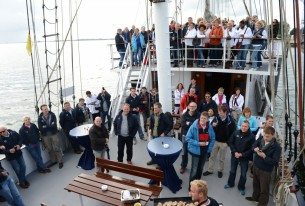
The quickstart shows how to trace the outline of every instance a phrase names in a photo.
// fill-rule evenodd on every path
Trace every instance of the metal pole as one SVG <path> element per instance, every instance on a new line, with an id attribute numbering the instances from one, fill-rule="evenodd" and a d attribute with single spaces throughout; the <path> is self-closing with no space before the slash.
<path id="1" fill-rule="evenodd" d="M 172 97 L 171 90 L 171 72 L 170 57 L 170 53 L 169 49 L 170 47 L 169 42 L 168 19 L 168 1 L 156 3 L 153 4 L 155 24 L 156 44 L 157 45 L 156 49 L 156 53 L 158 62 L 157 67 L 158 79 L 159 97 L 163 112 L 172 112 L 172 102 L 167 100 Z"/>

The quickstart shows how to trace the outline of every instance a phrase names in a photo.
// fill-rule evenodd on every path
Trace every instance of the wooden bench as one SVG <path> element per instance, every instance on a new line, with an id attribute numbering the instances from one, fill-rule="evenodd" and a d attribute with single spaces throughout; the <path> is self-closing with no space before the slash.
<path id="1" fill-rule="evenodd" d="M 164 178 L 164 174 L 161 170 L 142 167 L 130 164 L 127 164 L 97 157 L 96 160 L 96 166 L 101 169 L 101 171 L 96 173 L 96 177 L 100 177 L 101 178 L 130 186 L 135 188 L 147 190 L 152 192 L 152 195 L 157 198 L 162 190 L 162 186 L 161 182 L 162 182 Z M 139 177 L 144 178 L 151 180 L 152 180 L 157 184 L 150 184 L 119 177 L 101 172 L 105 170 L 105 169 L 108 170 Z"/>

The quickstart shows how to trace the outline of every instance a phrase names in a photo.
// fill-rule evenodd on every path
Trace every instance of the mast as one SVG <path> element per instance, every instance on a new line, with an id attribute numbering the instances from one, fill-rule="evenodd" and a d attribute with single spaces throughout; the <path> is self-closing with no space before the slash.
<path id="1" fill-rule="evenodd" d="M 163 112 L 172 112 L 172 103 L 170 100 L 172 95 L 171 90 L 171 79 L 170 54 L 169 47 L 170 49 L 169 40 L 168 15 L 168 0 L 149 0 L 153 2 L 153 10 L 155 22 L 155 31 L 156 37 L 155 39 L 157 47 L 156 48 L 156 53 L 158 62 L 157 65 L 158 84 L 159 92 L 159 98 L 161 105 L 162 103 L 162 108 Z"/>
<path id="2" fill-rule="evenodd" d="M 243 0 L 243 3 L 248 15 L 249 17 L 250 15 L 250 13 L 246 3 L 245 0 Z"/>
<path id="3" fill-rule="evenodd" d="M 210 5 L 210 0 L 206 0 L 205 2 L 205 6 L 204 17 L 207 21 L 212 21 L 215 16 L 210 10 L 211 4 Z"/>

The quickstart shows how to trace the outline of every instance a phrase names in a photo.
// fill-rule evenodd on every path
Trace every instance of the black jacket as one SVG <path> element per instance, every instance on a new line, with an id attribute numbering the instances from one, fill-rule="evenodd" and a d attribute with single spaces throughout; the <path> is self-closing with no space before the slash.
<path id="1" fill-rule="evenodd" d="M 106 102 L 108 109 L 109 110 L 111 102 L 111 95 L 106 91 L 105 90 L 104 95 L 101 93 L 99 93 L 99 95 L 97 97 L 98 100 L 100 100 L 100 105 L 101 111 L 103 111 L 103 107 L 104 101 Z"/>
<path id="2" fill-rule="evenodd" d="M 138 114 L 138 111 L 133 111 L 133 109 L 141 107 L 140 106 L 140 99 L 139 95 L 136 95 L 136 97 L 132 97 L 130 94 L 126 99 L 126 101 L 124 101 L 130 105 L 130 109 L 133 115 L 134 114 Z"/>
<path id="3" fill-rule="evenodd" d="M 212 125 L 215 121 L 217 123 L 216 127 L 214 127 L 216 141 L 224 143 L 228 143 L 229 140 L 231 136 L 236 129 L 236 125 L 234 121 L 230 115 L 227 115 L 226 119 L 223 122 L 221 119 L 219 115 L 217 115 L 212 122 Z"/>
<path id="4" fill-rule="evenodd" d="M 3 154 L 5 154 L 7 160 L 9 160 L 9 161 L 21 156 L 22 154 L 21 148 L 20 150 L 17 150 L 13 153 L 11 153 L 8 151 L 18 145 L 21 147 L 22 145 L 22 140 L 20 136 L 17 132 L 10 130 L 8 130 L 9 134 L 9 136 L 7 137 L 1 136 L 0 139 L 0 146 L 5 146 L 5 150 L 1 150 L 0 148 L 0 153 Z"/>
<path id="5" fill-rule="evenodd" d="M 229 144 L 233 157 L 235 152 L 242 153 L 242 157 L 240 158 L 250 160 L 252 159 L 252 146 L 255 141 L 255 137 L 254 136 L 250 130 L 250 129 L 246 132 L 248 133 L 243 134 L 241 130 L 238 130 L 233 133 L 229 141 Z"/>
<path id="6" fill-rule="evenodd" d="M 117 33 L 115 37 L 115 42 L 117 50 L 118 51 L 122 50 L 124 51 L 126 50 L 125 45 L 124 39 L 123 39 L 122 35 L 121 35 Z"/>
<path id="7" fill-rule="evenodd" d="M 60 117 L 59 122 L 62 128 L 65 132 L 69 132 L 72 129 L 76 127 L 76 118 L 75 111 L 73 111 L 73 109 L 71 113 L 65 110 L 63 110 L 60 114 L 59 119 Z"/>
<path id="8" fill-rule="evenodd" d="M 163 132 L 166 136 L 172 129 L 171 126 L 172 124 L 169 119 L 168 119 L 164 113 L 161 113 L 159 117 L 157 132 L 158 136 L 160 136 Z M 150 121 L 149 121 L 150 123 L 149 128 L 152 132 L 154 128 L 154 115 L 153 113 L 150 117 Z"/>
<path id="9" fill-rule="evenodd" d="M 178 31 L 174 30 L 170 30 L 170 46 L 174 47 L 175 48 L 182 48 L 182 42 L 181 44 L 182 36 L 182 31 L 180 28 Z"/>
<path id="10" fill-rule="evenodd" d="M 93 150 L 95 150 L 99 151 L 105 148 L 106 140 L 107 139 L 109 139 L 109 134 L 105 126 L 102 123 L 101 127 L 99 127 L 95 125 L 92 126 L 89 131 L 89 135 L 91 143 L 91 146 Z"/>
<path id="11" fill-rule="evenodd" d="M 197 110 L 195 112 L 193 116 L 190 116 L 189 111 L 188 109 L 182 116 L 181 119 L 181 131 L 182 135 L 186 135 L 188 131 L 188 130 L 195 120 L 199 118 L 200 115 Z"/>
<path id="12" fill-rule="evenodd" d="M 273 168 L 277 166 L 278 165 L 281 154 L 281 148 L 280 146 L 275 139 L 271 142 L 268 144 L 271 144 L 263 148 L 263 137 L 262 137 L 258 139 L 257 139 L 254 144 L 252 148 L 253 150 L 257 147 L 261 149 L 266 155 L 266 158 L 264 159 L 257 155 L 255 151 L 254 154 L 254 159 L 253 161 L 255 166 L 260 169 L 267 172 L 272 172 Z"/>
<path id="13" fill-rule="evenodd" d="M 86 120 L 86 118 L 82 108 L 78 106 L 80 105 L 78 104 L 77 104 L 73 111 L 72 112 L 73 116 L 74 115 L 75 120 L 78 125 L 83 124 Z M 89 114 L 90 111 L 89 110 L 86 106 L 85 109 L 86 110 L 88 111 L 85 111 Z"/>
<path id="14" fill-rule="evenodd" d="M 22 139 L 23 144 L 27 145 L 32 144 L 37 144 L 39 142 L 40 138 L 40 134 L 39 130 L 35 124 L 31 123 L 30 127 L 28 127 L 23 124 L 19 131 L 19 133 Z"/>
<path id="15" fill-rule="evenodd" d="M 215 101 L 211 99 L 209 103 L 205 102 L 207 101 L 202 101 L 199 106 L 198 109 L 200 113 L 204 111 L 206 111 L 206 113 L 209 109 L 213 109 L 214 113 L 215 116 L 218 112 L 218 110 L 217 105 Z"/>
<path id="16" fill-rule="evenodd" d="M 139 126 L 139 124 L 137 119 L 130 111 L 127 117 L 128 125 L 129 137 L 135 137 L 136 134 L 138 130 Z M 116 135 L 122 135 L 120 134 L 121 130 L 122 120 L 123 111 L 120 111 L 118 115 L 116 117 L 113 123 L 114 127 L 115 136 Z"/>
<path id="17" fill-rule="evenodd" d="M 201 86 L 197 84 L 196 83 L 194 87 L 195 89 L 195 93 L 199 98 L 201 93 L 200 87 Z M 189 93 L 191 88 L 193 87 L 192 84 L 190 84 L 188 89 L 188 93 Z"/>
<path id="18" fill-rule="evenodd" d="M 57 125 L 57 121 L 56 117 L 54 113 L 50 111 L 49 114 L 49 118 L 51 118 L 47 120 L 43 117 L 43 113 L 40 114 L 38 118 L 38 127 L 42 136 L 46 136 L 48 133 L 54 135 L 52 134 L 56 134 L 58 130 Z"/>
<path id="19" fill-rule="evenodd" d="M 142 112 L 146 114 L 150 113 L 149 112 L 149 106 L 150 94 L 147 92 L 144 94 L 141 92 L 139 96 L 140 96 L 140 103 L 139 108 L 141 113 Z"/>

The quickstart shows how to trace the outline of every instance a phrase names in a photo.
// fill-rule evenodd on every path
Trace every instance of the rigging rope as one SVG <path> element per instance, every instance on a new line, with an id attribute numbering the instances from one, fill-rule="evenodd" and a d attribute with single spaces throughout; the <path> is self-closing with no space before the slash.
<path id="1" fill-rule="evenodd" d="M 74 63 L 73 46 L 73 37 L 72 33 L 73 33 L 71 30 L 70 34 L 70 38 L 71 54 L 71 61 L 72 77 L 72 83 L 73 97 L 72 95 L 73 103 L 74 108 L 75 106 L 75 86 L 74 69 Z M 69 0 L 69 19 L 71 23 L 72 21 L 72 5 L 71 0 Z M 72 26 L 71 27 L 72 29 Z"/>
<path id="2" fill-rule="evenodd" d="M 30 54 L 32 67 L 32 71 L 34 84 L 35 102 L 35 110 L 37 114 L 37 116 L 39 115 L 38 100 L 37 96 L 36 79 L 34 63 L 32 52 L 32 47 L 31 42 L 30 43 L 31 48 Z M 28 32 L 29 39 L 27 40 L 30 41 L 31 41 L 30 37 L 31 37 L 31 31 L 29 15 L 29 9 L 28 0 L 26 0 L 26 8 L 27 16 Z"/>
<path id="3" fill-rule="evenodd" d="M 64 32 L 63 25 L 64 20 L 63 5 L 63 0 L 61 2 L 61 34 L 62 38 L 64 35 L 63 30 Z M 63 87 L 66 88 L 66 71 L 67 70 L 63 69 Z M 67 68 L 65 66 L 65 50 L 63 50 L 62 54 L 63 64 L 62 62 L 63 68 Z M 66 101 L 66 95 L 64 98 L 64 101 Z M 61 39 L 62 42 L 65 39 Z"/>
<path id="4" fill-rule="evenodd" d="M 236 15 L 233 4 L 232 5 L 232 0 L 230 0 L 230 5 L 231 3 L 232 10 L 234 14 L 235 20 L 237 19 Z"/>
<path id="5" fill-rule="evenodd" d="M 73 22 L 74 22 L 75 18 L 78 13 L 79 10 L 82 3 L 82 0 L 80 0 L 80 2 L 77 8 L 73 18 L 71 22 L 70 23 L 69 28 L 66 35 L 62 46 L 59 52 L 60 55 L 64 47 L 67 40 L 69 34 L 71 30 Z M 47 87 L 47 84 L 45 84 L 45 86 L 43 88 L 42 92 L 39 97 L 38 100 L 38 102 L 41 98 L 43 94 Z M 53 67 L 54 69 L 57 65 L 59 60 L 57 58 L 56 61 Z M 53 70 L 48 77 L 48 79 L 52 77 L 53 73 Z"/>
<path id="6" fill-rule="evenodd" d="M 76 18 L 76 27 L 77 35 L 78 51 L 78 62 L 79 66 L 80 78 L 80 85 L 81 93 L 81 97 L 83 97 L 83 89 L 82 78 L 83 80 L 82 75 L 81 59 L 80 56 L 80 45 L 79 34 L 78 15 Z M 75 0 L 75 4 L 77 7 L 77 1 Z"/>

